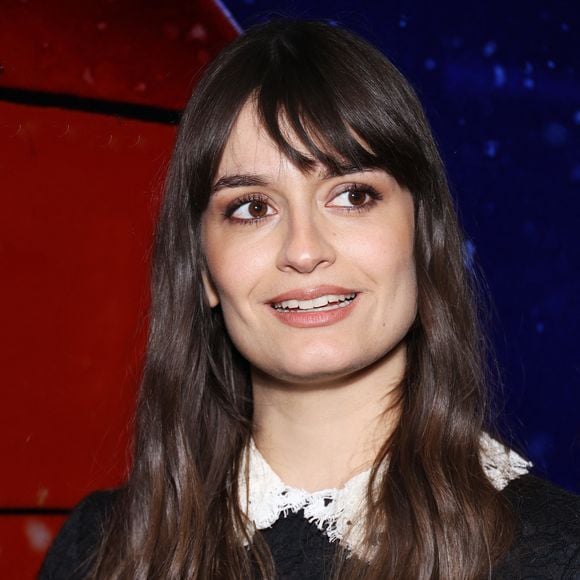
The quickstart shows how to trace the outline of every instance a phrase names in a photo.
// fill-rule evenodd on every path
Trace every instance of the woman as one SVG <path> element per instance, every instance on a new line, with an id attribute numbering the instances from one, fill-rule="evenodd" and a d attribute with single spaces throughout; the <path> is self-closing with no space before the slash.
<path id="1" fill-rule="evenodd" d="M 150 335 L 138 410 L 132 470 L 127 484 L 118 491 L 94 494 L 78 506 L 48 555 L 41 577 L 242 579 L 247 578 L 458 579 L 539 577 L 552 578 L 580 576 L 580 500 L 528 474 L 530 464 L 490 436 L 485 344 L 477 320 L 475 283 L 464 265 L 463 241 L 439 155 L 417 97 L 401 74 L 377 51 L 349 32 L 320 23 L 280 21 L 255 27 L 231 45 L 207 69 L 183 114 L 157 229 L 153 263 Z"/>

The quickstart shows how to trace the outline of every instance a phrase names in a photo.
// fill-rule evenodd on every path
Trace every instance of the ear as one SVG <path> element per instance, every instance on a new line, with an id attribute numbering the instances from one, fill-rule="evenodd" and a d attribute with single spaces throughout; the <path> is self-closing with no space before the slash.
<path id="1" fill-rule="evenodd" d="M 205 294 L 211 308 L 216 307 L 219 303 L 219 297 L 216 289 L 214 284 L 206 270 L 204 270 L 202 274 L 203 283 Z"/>

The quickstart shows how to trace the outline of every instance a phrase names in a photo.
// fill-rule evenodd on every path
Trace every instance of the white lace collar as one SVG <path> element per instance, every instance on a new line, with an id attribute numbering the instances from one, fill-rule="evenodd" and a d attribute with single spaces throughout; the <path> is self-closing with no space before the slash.
<path id="1" fill-rule="evenodd" d="M 355 553 L 364 536 L 364 519 L 362 515 L 371 468 L 353 477 L 340 489 L 331 488 L 313 492 L 287 486 L 276 474 L 258 450 L 252 440 L 245 457 L 249 464 L 249 487 L 245 474 L 247 465 L 243 464 L 240 472 L 239 491 L 242 509 L 252 524 L 247 534 L 251 537 L 255 531 L 270 527 L 283 515 L 304 510 L 304 516 L 309 522 L 313 523 L 332 541 L 338 541 L 350 551 Z M 480 455 L 484 471 L 496 489 L 501 490 L 512 480 L 528 472 L 532 464 L 488 435 L 483 433 L 480 439 Z"/>

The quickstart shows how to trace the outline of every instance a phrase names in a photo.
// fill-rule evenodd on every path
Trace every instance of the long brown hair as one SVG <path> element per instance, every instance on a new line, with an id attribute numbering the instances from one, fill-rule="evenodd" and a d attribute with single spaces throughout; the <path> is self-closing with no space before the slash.
<path id="1" fill-rule="evenodd" d="M 370 481 L 379 491 L 369 496 L 367 547 L 370 563 L 338 554 L 335 577 L 355 579 L 478 579 L 489 575 L 494 563 L 506 552 L 513 534 L 513 518 L 481 468 L 478 441 L 488 419 L 488 348 L 481 328 L 476 279 L 465 265 L 464 242 L 438 151 L 417 96 L 399 71 L 378 51 L 349 31 L 318 22 L 279 20 L 251 28 L 217 57 L 204 73 L 182 116 L 156 232 L 152 265 L 152 301 L 147 352 L 137 412 L 132 466 L 129 480 L 120 492 L 93 563 L 92 576 L 98 578 L 227 580 L 252 577 L 274 578 L 274 567 L 266 544 L 258 532 L 246 549 L 240 540 L 247 522 L 238 502 L 238 483 L 242 453 L 250 440 L 252 427 L 252 396 L 248 364 L 235 348 L 226 332 L 220 308 L 209 308 L 201 281 L 205 266 L 200 241 L 200 219 L 206 206 L 221 154 L 240 108 L 253 97 L 262 123 L 283 154 L 306 172 L 318 161 L 332 170 L 345 164 L 384 169 L 413 194 L 416 220 L 415 254 L 418 282 L 418 316 L 407 337 L 407 369 L 398 391 L 402 419 L 377 458 Z M 279 124 L 283 115 L 311 155 L 307 156 L 290 146 Z M 388 470 L 379 476 L 378 469 L 388 453 Z M 352 130 L 369 146 L 363 148 Z"/>

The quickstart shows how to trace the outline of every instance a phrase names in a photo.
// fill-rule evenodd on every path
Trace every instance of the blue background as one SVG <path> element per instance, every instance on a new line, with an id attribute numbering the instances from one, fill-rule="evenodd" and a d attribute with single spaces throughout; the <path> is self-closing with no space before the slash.
<path id="1" fill-rule="evenodd" d="M 450 183 L 475 262 L 483 271 L 495 307 L 492 336 L 503 377 L 507 436 L 522 447 L 535 464 L 538 472 L 568 489 L 580 492 L 580 295 L 580 2 L 571 2 L 400 2 L 295 1 L 291 3 L 269 0 L 231 0 L 225 3 L 242 29 L 278 14 L 303 18 L 326 19 L 351 28 L 380 48 L 410 80 L 423 102 L 447 166 Z"/>

